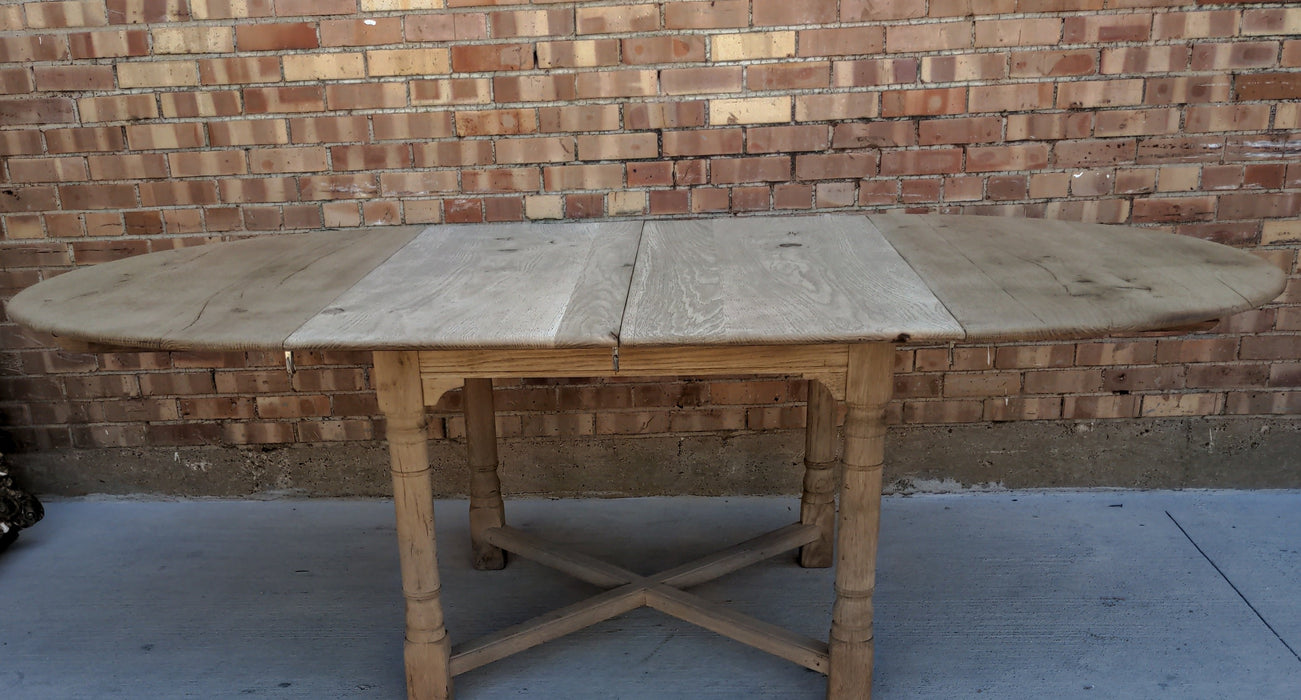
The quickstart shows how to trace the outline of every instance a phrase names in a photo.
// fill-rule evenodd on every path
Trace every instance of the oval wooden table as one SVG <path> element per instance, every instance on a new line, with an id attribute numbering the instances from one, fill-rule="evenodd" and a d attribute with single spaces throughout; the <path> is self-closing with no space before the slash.
<path id="1" fill-rule="evenodd" d="M 335 231 L 273 236 L 141 256 L 61 274 L 17 295 L 7 308 L 12 319 L 79 349 L 222 350 L 361 350 L 373 352 L 375 389 L 387 422 L 407 619 L 405 654 L 410 698 L 448 698 L 454 675 L 641 606 L 652 607 L 827 674 L 830 698 L 868 698 L 873 654 L 872 609 L 887 402 L 892 394 L 892 360 L 898 344 L 1087 338 L 1122 332 L 1187 326 L 1266 303 L 1283 289 L 1283 273 L 1248 253 L 1173 234 L 1077 223 L 984 217 L 825 215 L 731 219 L 453 226 Z M 506 525 L 498 477 L 491 380 L 495 377 L 591 377 L 773 373 L 810 379 L 801 521 L 674 570 L 646 577 L 560 549 Z M 471 529 L 477 568 L 502 568 L 506 549 L 608 589 L 592 599 L 453 649 L 442 619 L 425 429 L 426 411 L 450 388 L 465 388 Z M 837 566 L 830 642 L 809 639 L 707 603 L 682 589 L 797 547 L 804 566 Z M 836 400 L 847 404 L 842 458 L 836 460 Z"/>

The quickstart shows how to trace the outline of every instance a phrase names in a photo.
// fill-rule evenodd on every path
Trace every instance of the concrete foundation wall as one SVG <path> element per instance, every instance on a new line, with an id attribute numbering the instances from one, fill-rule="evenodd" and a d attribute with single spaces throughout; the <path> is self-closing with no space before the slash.
<path id="1" fill-rule="evenodd" d="M 887 450 L 886 488 L 896 491 L 934 491 L 979 488 L 1098 487 L 1155 488 L 1301 488 L 1301 423 L 1291 418 L 1186 418 L 1115 421 L 1043 421 L 892 429 Z M 335 445 L 293 445 L 269 447 L 162 447 L 44 451 L 10 456 L 16 477 L 34 491 L 49 495 L 122 494 L 161 494 L 183 496 L 382 496 L 390 493 L 385 444 L 370 442 Z M 721 433 L 674 436 L 502 440 L 501 449 L 503 487 L 508 495 L 600 496 L 781 494 L 797 492 L 802 474 L 802 431 L 774 431 L 762 433 Z M 466 489 L 463 442 L 441 440 L 430 443 L 437 494 L 462 495 Z"/>

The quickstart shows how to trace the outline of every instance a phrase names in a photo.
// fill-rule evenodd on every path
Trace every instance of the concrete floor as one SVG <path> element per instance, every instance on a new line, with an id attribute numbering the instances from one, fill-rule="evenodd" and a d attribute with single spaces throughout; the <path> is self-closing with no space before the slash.
<path id="1" fill-rule="evenodd" d="M 1301 688 L 1301 492 L 1092 492 L 1012 492 L 887 498 L 884 507 L 877 606 L 876 698 L 1239 698 L 1296 700 Z M 70 500 L 48 503 L 47 517 L 0 557 L 0 696 L 8 700 L 80 698 L 403 698 L 402 612 L 391 504 L 385 501 L 139 501 Z M 824 693 L 824 677 L 648 610 L 642 610 L 456 678 L 461 698 L 818 698 Z M 641 571 L 652 572 L 794 520 L 798 504 L 791 498 L 533 500 L 507 503 L 511 523 Z M 470 570 L 464 501 L 437 503 L 448 626 L 455 639 L 466 639 L 584 597 L 592 588 L 527 562 L 515 561 L 502 573 Z M 698 594 L 813 636 L 824 636 L 830 616 L 831 572 L 801 569 L 785 556 L 694 589 Z"/>

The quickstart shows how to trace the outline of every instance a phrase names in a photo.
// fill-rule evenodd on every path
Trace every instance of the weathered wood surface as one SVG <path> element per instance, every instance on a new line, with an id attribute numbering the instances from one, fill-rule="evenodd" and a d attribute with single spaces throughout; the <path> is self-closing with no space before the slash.
<path id="1" fill-rule="evenodd" d="M 270 236 L 168 251 L 105 263 L 65 273 L 22 292 L 10 302 L 7 311 L 14 320 L 32 328 L 81 341 L 134 348 L 189 350 L 281 349 L 291 333 L 417 235 L 418 226 L 392 229 L 346 230 Z"/>
<path id="2" fill-rule="evenodd" d="M 915 273 L 863 216 L 813 216 L 647 222 L 624 318 L 621 345 L 733 344 L 797 344 L 891 340 L 941 341 L 962 339 L 963 331 Z"/>
<path id="3" fill-rule="evenodd" d="M 915 342 L 1076 338 L 1187 325 L 1260 305 L 1278 295 L 1286 281 L 1282 272 L 1251 254 L 1196 239 L 1121 227 L 1014 218 L 891 214 L 662 221 L 640 222 L 530 223 L 339 231 L 266 237 L 152 254 L 71 271 L 22 292 L 7 306 L 12 319 L 80 346 L 186 349 L 544 350 L 552 348 L 616 348 L 624 361 L 641 351 L 676 346 L 813 345 L 876 341 Z"/>
<path id="4" fill-rule="evenodd" d="M 1094 337 L 1110 333 L 1189 325 L 1248 309 L 1270 300 L 1282 291 L 1286 275 L 1248 253 L 1190 237 L 1116 226 L 1002 217 L 906 215 L 871 215 L 870 220 L 918 273 L 966 331 L 967 341 L 987 341 Z"/>
<path id="5" fill-rule="evenodd" d="M 290 337 L 287 347 L 369 349 L 610 347 L 615 345 L 641 229 L 640 222 L 606 222 L 575 224 L 534 224 L 528 223 L 430 227 L 396 256 L 384 263 Z"/>

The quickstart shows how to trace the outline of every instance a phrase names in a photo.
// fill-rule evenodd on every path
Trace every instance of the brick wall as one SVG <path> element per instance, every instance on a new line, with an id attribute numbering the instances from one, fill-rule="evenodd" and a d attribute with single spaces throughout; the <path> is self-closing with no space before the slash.
<path id="1" fill-rule="evenodd" d="M 1094 342 L 921 348 L 899 351 L 894 423 L 910 425 L 998 421 L 1301 413 L 1301 221 L 1301 9 L 1292 4 L 1173 0 L 717 0 L 713 2 L 563 2 L 500 0 L 75 0 L 0 4 L 1 292 L 5 297 L 52 274 L 125 256 L 243 236 L 322 227 L 571 218 L 899 209 L 1125 223 L 1202 237 L 1253 250 L 1293 275 L 1287 292 L 1273 304 L 1187 337 L 1125 337 Z M 48 340 L 8 323 L 1 325 L 0 415 L 8 449 L 325 442 L 381 438 L 365 354 L 300 353 L 292 377 L 276 353 L 72 354 L 50 350 Z M 737 378 L 702 381 L 522 381 L 498 392 L 504 436 L 570 436 L 782 429 L 802 426 L 804 389 L 798 381 Z M 455 437 L 463 430 L 453 393 L 431 431 Z"/>

